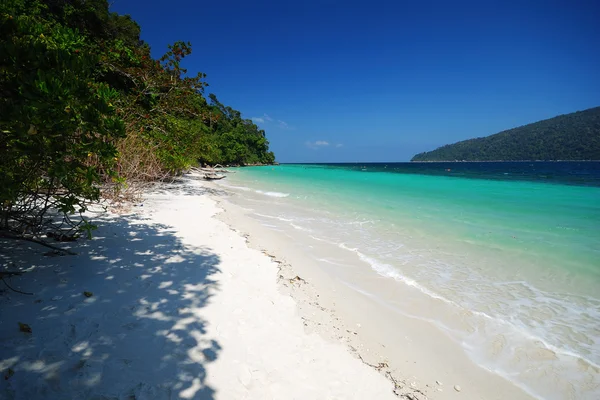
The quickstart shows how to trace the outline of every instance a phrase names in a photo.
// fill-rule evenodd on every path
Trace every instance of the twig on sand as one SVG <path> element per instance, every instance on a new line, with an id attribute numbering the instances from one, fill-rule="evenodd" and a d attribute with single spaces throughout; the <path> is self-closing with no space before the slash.
<path id="1" fill-rule="evenodd" d="M 308 283 L 304 279 L 298 276 L 294 276 L 296 277 L 289 279 L 289 281 L 292 285 L 295 281 L 296 282 Z"/>
<path id="2" fill-rule="evenodd" d="M 349 346 L 358 357 L 364 364 L 373 368 L 379 372 L 384 372 L 384 376 L 394 384 L 393 393 L 399 397 L 403 397 L 409 400 L 418 400 L 414 393 L 418 393 L 426 398 L 428 397 L 420 390 L 411 386 L 412 393 L 403 393 L 401 392 L 406 386 L 405 382 L 397 380 L 389 369 L 389 365 L 385 362 L 381 362 L 376 365 L 366 362 L 356 348 Z"/>
<path id="3" fill-rule="evenodd" d="M 18 240 L 22 240 L 27 241 L 38 244 L 45 247 L 70 255 L 76 255 L 78 254 L 67 249 L 59 248 L 61 247 L 54 246 L 48 243 L 34 238 L 22 236 L 14 235 L 7 232 L 0 232 L 0 238 L 4 238 Z"/>
<path id="4" fill-rule="evenodd" d="M 403 387 L 398 381 L 391 373 L 390 371 L 386 371 L 385 376 L 392 382 L 394 386 L 393 393 L 398 396 L 401 396 L 400 391 Z"/>
<path id="5" fill-rule="evenodd" d="M 6 277 L 19 276 L 23 275 L 23 272 L 19 271 L 0 271 L 0 279 L 2 279 Z"/>
<path id="6" fill-rule="evenodd" d="M 358 356 L 363 363 L 379 371 L 384 368 L 388 368 L 390 366 L 385 362 L 381 362 L 376 365 L 375 364 L 371 364 L 365 361 L 361 355 L 357 353 Z"/>
<path id="7" fill-rule="evenodd" d="M 12 272 L 6 271 L 4 272 L 0 272 L 0 280 L 11 290 L 17 293 L 28 295 L 33 295 L 33 293 L 25 292 L 15 289 L 8 284 L 4 278 L 14 276 L 18 276 L 22 275 L 22 272 Z"/>

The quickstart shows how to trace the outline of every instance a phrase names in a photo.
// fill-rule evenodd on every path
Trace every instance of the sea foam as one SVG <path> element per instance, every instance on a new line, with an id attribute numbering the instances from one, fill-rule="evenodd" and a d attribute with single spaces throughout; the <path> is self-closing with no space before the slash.
<path id="1" fill-rule="evenodd" d="M 261 194 L 272 197 L 283 198 L 287 197 L 291 194 L 287 193 L 285 193 L 270 191 L 265 191 L 257 190 L 254 192 Z"/>
<path id="2" fill-rule="evenodd" d="M 307 249 L 312 239 L 351 252 L 374 272 L 415 290 L 412 301 L 420 303 L 425 307 L 406 307 L 390 293 L 389 304 L 375 290 L 370 293 L 378 303 L 406 316 L 430 322 L 457 342 L 475 363 L 510 380 L 538 398 L 557 399 L 562 398 L 595 399 L 593 386 L 600 387 L 600 300 L 594 287 L 600 276 L 596 261 L 598 253 L 598 188 L 480 179 L 464 179 L 373 171 L 368 175 L 342 168 L 280 166 L 276 175 L 264 170 L 249 170 L 247 175 L 253 192 L 266 197 L 289 197 L 286 201 L 258 200 L 257 196 L 238 196 L 261 212 L 284 223 L 294 241 L 305 234 Z M 327 247 L 320 247 L 319 260 L 325 269 L 336 260 L 327 256 Z M 368 296 L 360 282 L 349 282 L 358 293 Z M 279 190 L 275 196 L 266 195 L 274 189 Z M 487 163 L 479 168 L 488 171 Z"/>

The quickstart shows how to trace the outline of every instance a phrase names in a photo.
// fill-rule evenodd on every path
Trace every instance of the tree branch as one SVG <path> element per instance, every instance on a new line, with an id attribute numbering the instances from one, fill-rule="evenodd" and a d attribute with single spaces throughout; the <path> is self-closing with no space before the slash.
<path id="1" fill-rule="evenodd" d="M 0 279 L 8 288 L 17 293 L 28 295 L 33 295 L 33 293 L 25 292 L 15 289 L 8 284 L 4 279 L 3 277 Z"/>
<path id="2" fill-rule="evenodd" d="M 5 238 L 9 239 L 29 241 L 54 250 L 70 255 L 76 255 L 78 254 L 69 250 L 58 247 L 37 239 L 28 237 L 15 235 L 5 231 L 0 231 L 0 238 Z"/>

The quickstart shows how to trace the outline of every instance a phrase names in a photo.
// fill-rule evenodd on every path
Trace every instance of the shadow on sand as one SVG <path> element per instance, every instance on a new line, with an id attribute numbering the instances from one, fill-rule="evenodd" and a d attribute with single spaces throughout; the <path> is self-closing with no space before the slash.
<path id="1" fill-rule="evenodd" d="M 207 249 L 185 245 L 169 227 L 148 222 L 138 216 L 120 217 L 105 216 L 94 221 L 98 226 L 94 240 L 81 241 L 73 248 L 79 255 L 55 257 L 41 256 L 48 250 L 34 244 L 12 241 L 0 241 L 0 270 L 24 270 L 25 275 L 9 279 L 12 287 L 35 294 L 31 296 L 13 293 L 0 282 L 0 395 L 1 399 L 92 399 L 96 400 L 189 399 L 213 399 L 215 391 L 205 384 L 205 365 L 218 358 L 221 348 L 216 340 L 207 336 L 202 310 L 218 288 L 211 276 L 219 271 L 219 257 Z M 29 324 L 33 333 L 20 332 L 18 322 Z M 94 293 L 89 298 L 84 295 L 84 291 Z"/>

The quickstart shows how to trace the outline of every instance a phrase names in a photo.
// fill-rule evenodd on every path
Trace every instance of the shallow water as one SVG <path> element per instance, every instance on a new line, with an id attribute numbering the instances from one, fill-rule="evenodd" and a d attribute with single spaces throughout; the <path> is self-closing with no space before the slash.
<path id="1" fill-rule="evenodd" d="M 586 399 L 598 398 L 600 392 L 600 163 L 566 163 L 434 163 L 311 165 L 288 165 L 240 169 L 220 183 L 236 194 L 230 200 L 253 210 L 253 216 L 272 229 L 279 231 L 292 230 L 306 239 L 308 254 L 311 240 L 353 253 L 375 272 L 419 292 L 422 307 L 396 302 L 392 305 L 401 313 L 429 321 L 453 338 L 477 364 L 503 376 L 540 398 L 556 399 L 569 398 Z M 320 254 L 318 259 L 324 267 L 345 262 Z M 350 282 L 359 289 L 361 282 Z"/>

